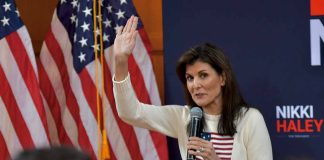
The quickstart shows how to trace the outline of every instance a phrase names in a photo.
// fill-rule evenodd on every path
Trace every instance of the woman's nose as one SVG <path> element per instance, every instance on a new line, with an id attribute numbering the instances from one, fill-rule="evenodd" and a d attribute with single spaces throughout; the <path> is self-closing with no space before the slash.
<path id="1" fill-rule="evenodd" d="M 196 88 L 200 88 L 201 86 L 201 81 L 197 78 L 195 78 L 193 82 L 193 87 Z"/>

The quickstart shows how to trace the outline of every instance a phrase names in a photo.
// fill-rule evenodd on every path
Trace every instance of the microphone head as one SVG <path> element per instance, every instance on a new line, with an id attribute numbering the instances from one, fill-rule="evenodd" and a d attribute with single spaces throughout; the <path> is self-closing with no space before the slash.
<path id="1" fill-rule="evenodd" d="M 202 114 L 203 116 L 202 111 L 199 107 L 193 107 L 192 109 L 191 107 L 190 113 L 191 117 L 193 117 L 202 118 Z"/>

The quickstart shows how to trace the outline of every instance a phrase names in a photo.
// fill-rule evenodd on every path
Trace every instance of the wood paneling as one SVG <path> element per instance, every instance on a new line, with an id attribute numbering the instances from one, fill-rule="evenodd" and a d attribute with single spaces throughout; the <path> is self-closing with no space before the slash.
<path id="1" fill-rule="evenodd" d="M 164 103 L 164 60 L 163 51 L 153 51 L 152 61 L 155 74 L 157 82 L 160 95 L 162 103 L 163 105 Z"/>
<path id="2" fill-rule="evenodd" d="M 146 30 L 152 43 L 152 45 L 153 51 L 157 51 L 155 50 L 162 51 L 163 49 L 163 42 L 162 13 L 162 0 L 133 0 L 133 2 L 143 22 L 145 30 Z"/>
<path id="3" fill-rule="evenodd" d="M 155 73 L 162 102 L 164 101 L 164 88 L 163 51 L 162 11 L 162 0 L 132 0 L 142 20 L 146 31 L 151 42 L 152 48 L 152 61 Z M 40 52 L 41 46 L 46 33 L 48 31 L 54 10 L 58 1 L 59 0 L 16 0 L 17 7 L 19 8 L 20 14 L 30 34 L 36 55 Z"/>
<path id="4" fill-rule="evenodd" d="M 53 13 L 55 8 L 58 1 L 56 0 L 16 0 L 16 3 L 18 8 L 20 12 L 21 17 L 25 24 L 29 32 L 30 36 L 32 40 L 33 46 L 36 54 L 38 54 L 41 48 L 45 35 L 49 28 Z"/>
<path id="5" fill-rule="evenodd" d="M 152 61 L 155 73 L 157 80 L 159 90 L 162 103 L 164 103 L 164 68 L 163 47 L 163 35 L 162 14 L 162 0 L 133 0 L 134 5 L 135 5 L 139 15 L 143 21 L 144 27 L 146 31 L 147 32 L 152 45 Z"/>

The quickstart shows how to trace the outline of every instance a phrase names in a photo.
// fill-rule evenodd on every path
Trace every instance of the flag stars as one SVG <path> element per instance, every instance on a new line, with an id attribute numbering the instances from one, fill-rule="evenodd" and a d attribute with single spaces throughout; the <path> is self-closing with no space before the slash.
<path id="1" fill-rule="evenodd" d="M 73 13 L 71 17 L 70 16 L 71 23 L 77 22 L 76 21 L 76 17 Z"/>
<path id="2" fill-rule="evenodd" d="M 127 4 L 127 1 L 125 0 L 120 0 L 120 5 L 124 4 L 123 3 Z"/>
<path id="3" fill-rule="evenodd" d="M 83 30 L 84 33 L 86 30 L 89 30 L 89 25 L 91 24 L 87 24 L 85 21 L 81 27 Z"/>
<path id="4" fill-rule="evenodd" d="M 9 21 L 10 19 L 5 17 L 4 15 L 4 18 L 0 21 L 2 21 L 3 25 L 4 26 L 8 25 L 9 27 Z"/>
<path id="5" fill-rule="evenodd" d="M 102 16 L 101 15 L 97 15 L 96 18 L 97 18 L 99 22 L 101 22 L 101 18 Z"/>
<path id="6" fill-rule="evenodd" d="M 73 39 L 75 43 L 77 40 L 77 35 L 78 34 L 74 33 L 74 36 Z"/>
<path id="7" fill-rule="evenodd" d="M 78 18 L 76 18 L 75 25 L 75 27 L 78 27 Z"/>
<path id="8" fill-rule="evenodd" d="M 117 35 L 118 31 L 122 29 L 122 26 L 119 26 L 117 23 L 116 27 L 114 27 L 116 33 Z"/>
<path id="9" fill-rule="evenodd" d="M 92 48 L 95 50 L 99 51 L 99 49 L 100 45 L 98 44 L 94 45 L 92 45 Z"/>
<path id="10" fill-rule="evenodd" d="M 97 27 L 95 32 L 97 37 L 98 36 L 100 35 L 100 31 L 98 27 Z"/>
<path id="11" fill-rule="evenodd" d="M 87 46 L 87 40 L 89 39 L 85 39 L 83 36 L 82 38 L 79 42 L 79 44 L 80 42 L 82 47 Z"/>
<path id="12" fill-rule="evenodd" d="M 112 6 L 110 5 L 107 6 L 109 7 L 106 7 L 108 11 L 108 13 L 112 13 L 113 11 L 112 10 Z"/>
<path id="13" fill-rule="evenodd" d="M 104 23 L 106 28 L 109 27 L 111 27 L 111 22 L 107 17 L 106 20 L 102 23 Z"/>
<path id="14" fill-rule="evenodd" d="M 10 11 L 11 11 L 11 7 L 10 9 L 11 4 L 6 2 L 5 3 L 3 6 L 5 10 L 5 12 Z"/>
<path id="15" fill-rule="evenodd" d="M 20 16 L 20 12 L 17 10 L 15 10 L 16 13 L 18 17 Z"/>
<path id="16" fill-rule="evenodd" d="M 109 42 L 109 35 L 108 35 L 104 33 L 103 37 L 103 41 L 105 41 Z"/>
<path id="17" fill-rule="evenodd" d="M 61 4 L 66 3 L 66 0 L 61 0 Z"/>
<path id="18" fill-rule="evenodd" d="M 80 59 L 80 63 L 81 63 L 86 60 L 85 57 L 87 55 L 81 52 L 79 56 L 77 57 Z"/>
<path id="19" fill-rule="evenodd" d="M 118 17 L 118 19 L 122 18 L 126 18 L 124 16 L 125 12 L 120 10 L 120 8 L 117 13 L 115 13 Z"/>
<path id="20" fill-rule="evenodd" d="M 73 0 L 71 3 L 73 7 L 74 8 L 78 6 L 78 1 L 77 0 Z"/>
<path id="21" fill-rule="evenodd" d="M 87 6 L 86 9 L 81 12 L 84 12 L 85 13 L 85 17 L 87 17 L 89 14 L 91 17 L 91 13 L 92 9 L 89 9 Z"/>

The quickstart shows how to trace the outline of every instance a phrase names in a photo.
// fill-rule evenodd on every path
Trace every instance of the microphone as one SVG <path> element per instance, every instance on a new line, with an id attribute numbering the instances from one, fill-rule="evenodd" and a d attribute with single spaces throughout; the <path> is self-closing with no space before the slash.
<path id="1" fill-rule="evenodd" d="M 201 132 L 200 128 L 202 116 L 203 114 L 202 115 L 202 110 L 198 107 L 193 107 L 190 111 L 191 120 L 190 123 L 190 128 L 189 137 L 200 137 Z M 187 160 L 195 160 L 196 158 L 195 156 L 187 153 Z"/>

